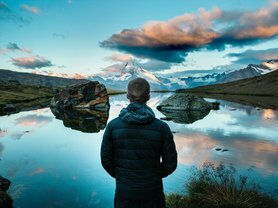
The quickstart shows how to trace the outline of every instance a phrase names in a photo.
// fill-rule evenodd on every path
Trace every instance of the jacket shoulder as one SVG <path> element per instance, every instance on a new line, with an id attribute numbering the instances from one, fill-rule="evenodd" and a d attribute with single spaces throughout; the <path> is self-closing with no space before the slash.
<path id="1" fill-rule="evenodd" d="M 108 121 L 107 127 L 112 128 L 120 124 L 121 123 L 122 123 L 121 119 L 118 117 L 117 117 L 113 119 L 109 122 Z"/>
<path id="2" fill-rule="evenodd" d="M 163 128 L 168 127 L 168 124 L 165 122 L 157 118 L 156 117 L 153 121 L 153 123 L 162 127 Z"/>

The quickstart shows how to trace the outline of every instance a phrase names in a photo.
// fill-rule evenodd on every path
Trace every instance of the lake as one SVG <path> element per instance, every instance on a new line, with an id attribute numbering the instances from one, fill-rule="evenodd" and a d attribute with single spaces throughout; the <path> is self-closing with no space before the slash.
<path id="1" fill-rule="evenodd" d="M 104 115 L 94 120 L 94 116 L 88 117 L 84 120 L 78 119 L 76 115 L 66 115 L 54 116 L 49 108 L 23 112 L 7 116 L 0 117 L 0 174 L 11 180 L 12 184 L 8 192 L 14 200 L 14 207 L 18 208 L 87 207 L 112 207 L 115 185 L 114 181 L 103 169 L 100 162 L 100 149 L 106 117 L 109 121 L 117 116 L 122 108 L 128 104 L 125 95 L 115 95 L 110 97 L 111 106 L 109 115 Z M 210 111 L 208 115 L 190 124 L 167 121 L 173 132 L 178 154 L 178 168 L 174 173 L 164 180 L 164 186 L 165 192 L 183 192 L 186 181 L 190 177 L 193 166 L 200 167 L 204 162 L 209 161 L 216 163 L 222 161 L 227 164 L 232 163 L 239 173 L 247 175 L 261 185 L 266 192 L 272 192 L 278 187 L 278 112 L 270 109 L 260 109 L 225 101 L 219 100 L 221 109 Z M 152 93 L 152 97 L 148 104 L 154 111 L 158 118 L 166 117 L 155 108 L 162 100 L 168 97 L 171 93 Z"/>

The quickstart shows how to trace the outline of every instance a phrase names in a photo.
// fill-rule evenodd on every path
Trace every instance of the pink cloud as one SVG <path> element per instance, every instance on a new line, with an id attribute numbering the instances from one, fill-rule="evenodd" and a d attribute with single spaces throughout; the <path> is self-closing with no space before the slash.
<path id="1" fill-rule="evenodd" d="M 278 15 L 278 2 L 273 1 L 264 7 L 254 11 L 225 11 L 218 8 L 207 10 L 200 8 L 196 14 L 189 13 L 177 16 L 167 21 L 149 21 L 140 28 L 132 29 L 126 29 L 114 34 L 108 39 L 100 43 L 102 47 L 119 50 L 133 55 L 140 58 L 144 58 L 155 59 L 163 61 L 180 63 L 184 61 L 188 53 L 205 48 L 210 49 L 222 49 L 229 45 L 238 46 L 242 46 L 269 39 L 278 35 L 278 26 L 277 21 Z"/>
<path id="2" fill-rule="evenodd" d="M 23 4 L 19 7 L 22 9 L 31 13 L 35 14 L 39 14 L 41 12 L 39 8 L 34 6 L 30 6 L 26 4 Z"/>
<path id="3" fill-rule="evenodd" d="M 45 173 L 46 172 L 44 168 L 40 167 L 36 169 L 29 173 L 30 176 L 32 176 Z"/>
<path id="4" fill-rule="evenodd" d="M 13 65 L 15 65 L 21 68 L 31 69 L 47 67 L 53 66 L 53 65 L 50 60 L 47 60 L 46 58 L 39 56 L 32 56 L 30 57 L 26 57 L 12 58 L 11 60 Z"/>

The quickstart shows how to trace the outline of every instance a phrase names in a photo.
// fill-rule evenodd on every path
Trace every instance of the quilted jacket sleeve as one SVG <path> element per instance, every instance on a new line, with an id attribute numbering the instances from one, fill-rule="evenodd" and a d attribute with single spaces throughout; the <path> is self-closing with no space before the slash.
<path id="1" fill-rule="evenodd" d="M 115 177 L 115 173 L 114 158 L 114 154 L 113 143 L 111 135 L 111 130 L 109 124 L 108 124 L 106 128 L 104 133 L 102 142 L 101 147 L 101 162 L 104 169 L 113 177 Z"/>
<path id="2" fill-rule="evenodd" d="M 173 138 L 173 135 L 168 125 L 169 124 L 165 124 L 164 130 L 162 134 L 163 134 L 163 138 L 162 155 L 161 170 L 162 168 L 162 177 L 166 177 L 175 171 L 175 170 L 177 166 L 177 153 L 175 145 Z"/>

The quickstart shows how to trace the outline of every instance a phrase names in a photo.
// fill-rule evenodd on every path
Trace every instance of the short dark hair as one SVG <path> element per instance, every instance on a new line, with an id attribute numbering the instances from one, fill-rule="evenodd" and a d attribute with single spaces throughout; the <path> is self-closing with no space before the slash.
<path id="1" fill-rule="evenodd" d="M 145 103 L 149 100 L 150 96 L 150 86 L 147 80 L 146 80 L 142 78 L 137 78 L 132 80 L 128 83 L 127 92 L 127 98 L 132 102 L 138 102 Z"/>

